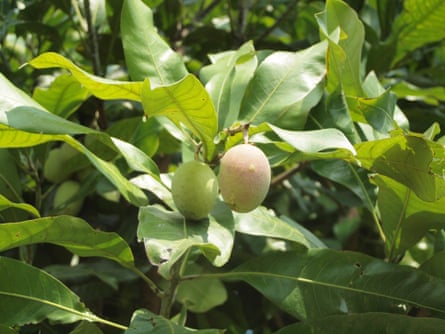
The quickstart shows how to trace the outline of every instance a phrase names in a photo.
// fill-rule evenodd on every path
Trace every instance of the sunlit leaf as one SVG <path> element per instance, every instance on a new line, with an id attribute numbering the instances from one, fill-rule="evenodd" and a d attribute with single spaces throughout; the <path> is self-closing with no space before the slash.
<path id="1" fill-rule="evenodd" d="M 55 68 L 62 68 L 67 70 L 92 94 L 101 99 L 107 100 L 118 99 L 124 99 L 138 101 L 142 100 L 140 96 L 142 87 L 142 82 L 131 82 L 119 81 L 107 79 L 90 74 L 74 64 L 74 63 L 59 54 L 52 52 L 48 52 L 42 54 L 31 60 L 28 64 L 38 69 Z"/>
<path id="2" fill-rule="evenodd" d="M 283 128 L 292 129 L 303 129 L 309 111 L 319 100 L 323 92 L 323 83 L 326 73 L 325 55 L 327 45 L 324 41 L 307 49 L 295 53 L 291 52 L 275 52 L 268 57 L 260 64 L 248 86 L 242 102 L 239 118 L 245 121 L 255 124 L 259 124 L 266 121 Z"/>
<path id="3" fill-rule="evenodd" d="M 15 223 L 4 223 L 0 225 L 0 251 L 2 251 L 21 246 L 39 243 L 50 243 L 65 247 L 72 252 L 80 256 L 96 256 L 108 258 L 127 266 L 133 265 L 133 257 L 132 252 L 127 243 L 117 234 L 113 232 L 104 232 L 93 229 L 88 223 L 80 218 L 69 216 L 54 216 L 41 218 Z"/>
<path id="4" fill-rule="evenodd" d="M 141 0 L 126 0 L 123 4 L 121 19 L 121 33 L 126 62 L 132 80 L 138 80 L 142 81 L 148 78 L 152 87 L 163 85 L 171 84 L 178 81 L 186 76 L 188 72 L 180 56 L 172 50 L 168 44 L 161 37 L 157 32 L 153 24 L 153 14 L 151 9 Z"/>
<path id="5" fill-rule="evenodd" d="M 206 160 L 212 157 L 214 149 L 213 139 L 217 132 L 217 116 L 213 105 L 209 95 L 198 79 L 194 76 L 190 74 L 177 83 L 152 89 L 150 82 L 146 79 L 142 92 L 142 101 L 145 112 L 149 117 L 156 116 L 166 116 L 179 127 L 183 125 L 187 127 L 192 133 L 200 139 L 203 144 Z"/>
<path id="6" fill-rule="evenodd" d="M 335 315 L 303 322 L 288 326 L 274 333 L 277 334 L 304 334 L 308 333 L 327 334 L 331 334 L 334 327 L 335 333 L 342 334 L 359 333 L 363 334 L 394 333 L 415 334 L 424 332 L 425 333 L 438 334 L 442 333 L 445 326 L 445 320 L 434 318 L 429 318 L 413 317 L 404 315 L 376 312 L 369 312 L 371 313 L 340 315 Z"/>
<path id="7" fill-rule="evenodd" d="M 209 216 L 209 219 L 205 219 L 197 222 L 190 221 L 186 221 L 184 217 L 176 212 L 168 211 L 158 206 L 149 206 L 140 208 L 139 217 L 138 233 L 138 238 L 144 242 L 148 258 L 152 264 L 159 266 L 159 271 L 163 276 L 168 278 L 170 275 L 170 270 L 186 251 L 193 247 L 198 249 L 210 262 L 216 266 L 222 266 L 228 261 L 232 250 L 234 239 L 234 225 L 233 218 L 230 211 L 225 205 L 217 204 L 215 208 Z"/>
<path id="8" fill-rule="evenodd" d="M 40 217 L 40 214 L 36 208 L 29 204 L 23 203 L 16 203 L 9 200 L 7 198 L 0 194 L 0 211 L 4 210 L 8 208 L 16 208 L 22 210 L 23 210 L 36 217 Z"/>
<path id="9" fill-rule="evenodd" d="M 28 106 L 41 109 L 42 107 L 34 100 L 29 96 L 22 91 L 18 89 L 0 72 L 0 113 L 3 113 L 5 111 L 10 110 L 16 107 L 23 106 Z"/>

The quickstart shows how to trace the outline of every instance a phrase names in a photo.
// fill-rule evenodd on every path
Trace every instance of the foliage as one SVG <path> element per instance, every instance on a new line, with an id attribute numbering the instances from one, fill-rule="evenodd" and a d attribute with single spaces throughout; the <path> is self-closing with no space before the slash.
<path id="1" fill-rule="evenodd" d="M 444 260 L 445 238 L 445 154 L 443 128 L 445 50 L 442 22 L 445 6 L 441 1 L 306 1 L 288 0 L 272 2 L 143 0 L 47 1 L 3 1 L 0 8 L 0 268 L 0 332 L 11 333 L 328 333 L 334 326 L 339 333 L 419 332 L 438 333 L 444 331 L 445 301 Z M 221 156 L 230 148 L 247 140 L 265 152 L 272 168 L 272 182 L 264 203 L 250 213 L 235 213 L 219 198 L 207 218 L 197 221 L 187 220 L 176 208 L 171 195 L 171 177 L 181 163 L 198 158 L 218 173 Z M 71 153 L 59 159 L 60 179 L 46 178 L 43 171 L 49 155 L 63 145 L 71 147 Z M 54 197 L 59 184 L 73 179 L 81 185 L 77 193 L 55 208 Z M 72 202 L 84 203 L 77 217 L 64 212 Z"/>

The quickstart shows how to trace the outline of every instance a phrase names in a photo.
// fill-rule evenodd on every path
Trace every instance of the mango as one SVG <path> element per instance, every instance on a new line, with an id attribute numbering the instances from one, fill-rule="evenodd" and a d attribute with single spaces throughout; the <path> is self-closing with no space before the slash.
<path id="1" fill-rule="evenodd" d="M 80 183 L 72 180 L 68 180 L 61 183 L 58 187 L 55 193 L 53 202 L 53 206 L 57 214 L 61 214 L 72 215 L 74 216 L 78 214 L 83 204 L 83 200 L 81 199 L 76 200 L 72 201 L 71 199 L 76 195 L 80 188 Z"/>

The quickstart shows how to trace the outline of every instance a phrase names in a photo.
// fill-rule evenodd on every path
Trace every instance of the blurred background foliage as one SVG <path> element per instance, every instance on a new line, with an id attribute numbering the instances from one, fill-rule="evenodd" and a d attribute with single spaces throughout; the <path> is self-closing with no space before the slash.
<path id="1" fill-rule="evenodd" d="M 45 70 L 37 71 L 22 65 L 42 52 L 53 51 L 60 53 L 91 73 L 115 79 L 128 79 L 120 34 L 121 0 L 1 0 L 0 5 L 0 70 L 9 80 L 38 100 L 56 79 L 66 87 L 77 84 L 61 71 Z M 354 8 L 364 23 L 366 43 L 363 52 L 363 73 L 374 72 L 383 84 L 397 94 L 399 105 L 408 118 L 413 131 L 424 132 L 435 120 L 445 130 L 445 54 L 444 31 L 441 19 L 445 14 L 445 7 L 441 1 L 422 1 L 429 13 L 404 10 L 404 6 L 413 6 L 420 1 L 383 0 L 348 0 L 348 4 Z M 209 63 L 208 55 L 237 48 L 247 41 L 252 40 L 256 50 L 300 50 L 317 42 L 320 37 L 315 15 L 324 9 L 325 1 L 295 0 L 145 0 L 154 11 L 154 22 L 161 35 L 184 59 L 189 71 L 198 75 L 200 68 Z M 363 208 L 363 202 L 343 185 L 331 182 L 321 162 L 293 171 L 284 181 L 275 179 L 265 205 L 300 223 L 312 231 L 332 248 L 355 250 L 382 258 L 383 248 L 368 211 Z M 50 245 L 28 248 L 22 258 L 32 258 L 34 263 L 64 281 L 95 311 L 117 321 L 125 322 L 137 307 L 156 309 L 151 292 L 128 272 L 106 260 L 89 260 L 74 268 L 67 265 L 78 260 L 69 253 Z M 78 86 L 73 86 L 72 94 L 79 94 L 79 98 L 65 108 L 61 116 L 90 127 L 101 129 L 119 138 L 131 141 L 155 159 L 163 172 L 167 171 L 179 161 L 180 140 L 154 121 L 146 122 L 142 129 L 137 121 L 143 114 L 141 107 L 126 101 L 98 101 Z M 120 198 L 102 175 L 79 163 L 79 170 L 72 171 L 72 177 L 83 181 L 81 193 L 85 200 L 79 215 L 99 229 L 119 232 L 132 246 L 141 264 L 146 261 L 142 245 L 136 243 L 137 208 L 131 207 Z M 191 315 L 196 327 L 226 327 L 230 333 L 245 333 L 247 328 L 259 333 L 271 332 L 287 323 L 287 317 L 245 283 L 233 283 L 226 304 L 206 313 Z M 18 167 L 16 174 L 7 177 L 20 178 L 25 200 L 34 204 L 36 180 L 32 175 L 43 168 L 48 145 L 38 148 L 3 151 L 1 161 L 15 161 Z M 267 240 L 240 235 L 235 243 L 233 266 L 252 254 L 260 254 L 266 249 L 281 246 L 269 244 Z M 426 237 L 408 252 L 407 264 L 418 265 L 430 257 L 444 235 Z M 54 183 L 48 182 L 41 185 L 44 195 L 40 207 L 44 209 L 52 194 Z M 414 16 L 426 14 L 429 26 L 407 31 L 408 23 L 426 19 Z M 88 147 L 105 158 L 109 152 L 98 143 L 90 142 Z M 4 210 L 0 219 L 4 221 L 17 221 L 24 218 Z M 44 323 L 39 326 L 39 333 L 55 333 L 57 327 L 46 328 Z M 36 326 L 22 328 L 23 334 L 36 332 Z M 124 122 L 135 126 L 120 126 Z"/>

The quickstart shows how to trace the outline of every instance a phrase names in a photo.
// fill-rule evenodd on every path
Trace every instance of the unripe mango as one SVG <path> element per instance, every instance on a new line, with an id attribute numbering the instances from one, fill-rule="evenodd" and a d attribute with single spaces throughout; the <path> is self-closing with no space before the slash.
<path id="1" fill-rule="evenodd" d="M 78 152 L 68 144 L 64 143 L 64 144 L 57 148 L 52 149 L 49 153 L 43 167 L 43 174 L 46 179 L 54 183 L 58 183 L 63 181 L 69 178 L 72 173 L 72 168 L 67 167 L 67 161 L 75 155 Z"/>
<path id="2" fill-rule="evenodd" d="M 72 180 L 67 180 L 60 184 L 55 193 L 53 205 L 56 210 L 58 214 L 76 215 L 79 213 L 83 203 L 83 200 L 79 200 L 71 201 L 71 198 L 74 197 L 80 188 L 80 183 Z"/>
<path id="3" fill-rule="evenodd" d="M 174 203 L 179 211 L 185 217 L 192 220 L 199 220 L 207 217 L 214 205 L 218 194 L 218 185 L 217 178 L 212 169 L 205 163 L 194 160 L 184 163 L 176 170 L 172 180 L 172 185 L 171 189 Z"/>
<path id="4" fill-rule="evenodd" d="M 218 178 L 221 194 L 224 200 L 232 210 L 239 212 L 248 212 L 259 206 L 265 198 L 270 187 L 271 173 L 269 162 L 265 154 L 258 148 L 249 144 L 241 144 L 231 148 L 225 153 L 220 162 L 220 168 Z"/>

